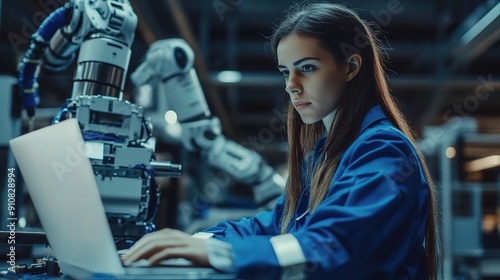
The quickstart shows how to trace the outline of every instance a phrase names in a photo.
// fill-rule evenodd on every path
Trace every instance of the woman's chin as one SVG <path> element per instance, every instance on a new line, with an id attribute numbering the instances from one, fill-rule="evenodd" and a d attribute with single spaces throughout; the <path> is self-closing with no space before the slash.
<path id="1" fill-rule="evenodd" d="M 316 123 L 320 120 L 322 119 L 317 119 L 309 117 L 302 117 L 301 115 L 301 118 L 304 124 L 312 124 Z"/>

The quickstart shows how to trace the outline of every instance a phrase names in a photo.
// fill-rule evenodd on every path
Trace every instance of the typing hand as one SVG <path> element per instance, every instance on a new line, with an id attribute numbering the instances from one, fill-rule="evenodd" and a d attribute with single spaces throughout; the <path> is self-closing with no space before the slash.
<path id="1" fill-rule="evenodd" d="M 175 258 L 183 258 L 193 262 L 194 265 L 201 266 L 210 267 L 206 245 L 206 240 L 195 238 L 187 234 L 177 230 L 169 229 L 164 229 L 157 232 L 147 234 L 138 241 L 122 256 L 122 260 L 125 266 L 142 259 L 146 259 L 150 265 L 157 265 L 163 260 Z"/>

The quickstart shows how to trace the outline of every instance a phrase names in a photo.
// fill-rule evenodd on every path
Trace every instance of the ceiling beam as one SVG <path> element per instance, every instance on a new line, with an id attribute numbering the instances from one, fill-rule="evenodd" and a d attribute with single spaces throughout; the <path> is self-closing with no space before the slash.
<path id="1" fill-rule="evenodd" d="M 500 1 L 493 5 L 491 0 L 485 4 L 477 8 L 463 23 L 455 32 L 451 37 L 449 44 L 453 62 L 452 60 L 451 70 L 459 69 L 462 65 L 467 65 L 487 50 L 500 39 Z"/>
<path id="2" fill-rule="evenodd" d="M 155 35 L 147 21 L 144 19 L 146 18 L 143 12 L 143 11 L 136 1 L 138 2 L 142 2 L 143 1 L 131 0 L 130 2 L 134 11 L 137 16 L 138 20 L 137 27 L 141 36 L 145 42 L 149 45 L 156 41 L 157 39 L 156 35 Z M 145 15 L 149 18 L 150 15 Z"/>
<path id="3" fill-rule="evenodd" d="M 363 19 L 376 22 L 380 25 L 408 25 L 412 25 L 416 22 L 421 26 L 435 26 L 436 21 L 435 10 L 435 1 L 387 0 L 370 1 L 362 0 L 351 0 L 349 1 L 330 1 L 342 3 L 354 9 Z M 267 0 L 236 1 L 231 1 L 241 3 L 226 11 L 224 15 L 237 14 L 239 20 L 244 24 L 250 24 L 260 26 L 269 26 L 278 19 L 283 17 L 285 10 L 294 2 L 289 0 L 275 0 L 271 1 Z M 198 1 L 184 1 L 187 12 L 192 12 L 199 11 L 200 5 Z M 211 1 L 210 12 L 213 21 L 217 22 L 221 21 L 215 7 L 216 1 Z M 389 11 L 396 11 L 392 13 Z M 226 3 L 225 1 L 220 1 Z"/>

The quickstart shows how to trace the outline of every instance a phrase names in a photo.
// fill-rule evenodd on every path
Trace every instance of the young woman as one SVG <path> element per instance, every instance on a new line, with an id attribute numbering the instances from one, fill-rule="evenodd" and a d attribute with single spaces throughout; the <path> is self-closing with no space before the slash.
<path id="1" fill-rule="evenodd" d="M 352 11 L 340 5 L 317 3 L 295 9 L 275 30 L 271 38 L 271 44 L 277 58 L 279 72 L 283 74 L 290 99 L 287 121 L 289 148 L 288 168 L 289 176 L 285 194 L 278 200 L 274 210 L 235 222 L 226 221 L 204 231 L 204 235 L 212 238 L 204 240 L 195 238 L 178 231 L 168 229 L 147 235 L 134 245 L 124 260 L 129 262 L 144 258 L 154 264 L 163 259 L 181 257 L 188 259 L 198 264 L 236 272 L 241 278 L 298 279 L 436 279 L 439 263 L 439 251 L 437 213 L 435 191 L 422 155 L 416 147 L 412 132 L 390 94 L 385 77 L 383 65 L 383 50 L 370 26 Z"/>

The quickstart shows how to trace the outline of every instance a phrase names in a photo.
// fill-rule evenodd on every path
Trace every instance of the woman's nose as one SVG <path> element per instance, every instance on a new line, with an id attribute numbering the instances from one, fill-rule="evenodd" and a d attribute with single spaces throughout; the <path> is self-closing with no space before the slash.
<path id="1" fill-rule="evenodd" d="M 297 77 L 296 75 L 290 74 L 285 90 L 291 95 L 299 95 L 301 92 L 302 94 L 302 88 L 299 82 L 298 83 Z"/>

